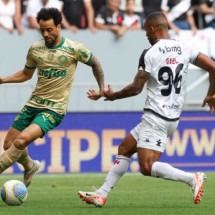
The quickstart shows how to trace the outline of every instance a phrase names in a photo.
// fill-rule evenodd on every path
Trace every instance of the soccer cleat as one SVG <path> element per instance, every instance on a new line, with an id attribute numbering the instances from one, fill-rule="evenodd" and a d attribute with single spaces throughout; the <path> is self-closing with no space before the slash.
<path id="1" fill-rule="evenodd" d="M 26 187 L 28 187 L 30 184 L 32 180 L 33 175 L 39 170 L 40 166 L 40 162 L 38 160 L 34 160 L 33 162 L 33 166 L 32 167 L 29 171 L 25 171 L 24 173 L 24 177 L 23 181 Z"/>
<path id="2" fill-rule="evenodd" d="M 97 207 L 103 207 L 106 202 L 106 198 L 101 196 L 97 194 L 95 193 L 97 192 L 89 192 L 79 191 L 78 194 L 80 198 L 84 201 L 89 204 L 93 204 Z"/>
<path id="3" fill-rule="evenodd" d="M 196 172 L 194 175 L 195 179 L 194 177 L 193 187 L 192 185 L 191 189 L 193 193 L 193 199 L 195 204 L 199 204 L 203 195 L 203 186 L 204 182 L 207 178 L 207 176 L 202 172 Z"/>

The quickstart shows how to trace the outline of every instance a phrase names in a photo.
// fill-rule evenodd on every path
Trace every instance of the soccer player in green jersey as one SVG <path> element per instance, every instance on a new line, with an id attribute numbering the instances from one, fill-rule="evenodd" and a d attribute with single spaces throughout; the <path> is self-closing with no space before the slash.
<path id="1" fill-rule="evenodd" d="M 72 85 L 77 65 L 79 61 L 91 67 L 95 78 L 99 86 L 99 90 L 96 95 L 96 100 L 103 96 L 104 86 L 104 76 L 102 68 L 99 62 L 86 47 L 82 44 L 63 37 L 61 34 L 61 29 L 62 13 L 55 8 L 43 8 L 38 12 L 37 19 L 43 39 L 36 42 L 31 46 L 28 52 L 25 68 L 8 77 L 0 77 L 0 84 L 11 83 L 19 83 L 31 79 L 37 67 L 37 72 L 38 78 L 35 90 L 32 93 L 26 104 L 14 121 L 5 138 L 4 145 L 5 152 L 0 157 L 0 174 L 9 167 L 16 161 L 24 166 L 24 182 L 27 187 L 30 184 L 33 176 L 40 166 L 40 162 L 36 160 L 32 160 L 28 154 L 27 147 L 30 143 L 38 138 L 43 136 L 50 130 L 59 125 L 65 116 L 70 93 L 70 89 Z"/>

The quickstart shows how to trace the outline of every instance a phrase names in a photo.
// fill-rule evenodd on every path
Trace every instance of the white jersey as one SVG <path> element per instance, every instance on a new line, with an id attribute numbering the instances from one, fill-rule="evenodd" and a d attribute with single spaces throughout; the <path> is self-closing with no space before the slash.
<path id="1" fill-rule="evenodd" d="M 164 119 L 171 121 L 175 121 L 179 119 L 183 107 L 184 99 L 185 85 L 189 63 L 195 64 L 195 61 L 200 52 L 180 41 L 168 39 L 161 39 L 150 48 L 151 49 L 144 50 L 139 60 L 138 70 L 143 70 L 150 73 L 150 77 L 147 83 L 147 98 L 145 104 L 144 111 L 150 111 Z"/>

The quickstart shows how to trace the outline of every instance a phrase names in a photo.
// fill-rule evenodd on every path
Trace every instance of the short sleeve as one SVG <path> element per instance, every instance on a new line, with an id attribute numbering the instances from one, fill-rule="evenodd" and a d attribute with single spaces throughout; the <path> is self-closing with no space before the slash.
<path id="1" fill-rule="evenodd" d="M 142 70 L 146 71 L 146 67 L 147 59 L 145 59 L 145 56 L 148 50 L 149 49 L 145 49 L 142 53 L 139 59 L 138 70 Z"/>
<path id="2" fill-rule="evenodd" d="M 200 53 L 199 50 L 198 50 L 195 48 L 189 45 L 188 45 L 190 49 L 190 63 L 195 65 L 196 60 Z"/>
<path id="3" fill-rule="evenodd" d="M 77 43 L 76 50 L 76 60 L 81 62 L 85 64 L 89 63 L 90 61 L 91 63 L 92 58 L 92 54 L 90 50 L 86 48 L 83 44 L 79 43 Z"/>
<path id="4" fill-rule="evenodd" d="M 32 51 L 32 47 L 31 47 L 28 52 L 26 59 L 26 62 L 25 67 L 29 69 L 34 69 L 38 66 L 37 65 L 34 59 L 33 60 Z"/>

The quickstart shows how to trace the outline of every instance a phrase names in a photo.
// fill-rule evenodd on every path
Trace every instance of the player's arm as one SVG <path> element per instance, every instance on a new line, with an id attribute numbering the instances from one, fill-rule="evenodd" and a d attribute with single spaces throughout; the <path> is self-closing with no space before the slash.
<path id="1" fill-rule="evenodd" d="M 204 107 L 207 103 L 213 113 L 215 110 L 215 62 L 210 58 L 204 54 L 199 54 L 195 62 L 195 65 L 208 72 L 209 74 L 209 86 L 208 90 L 207 95 L 204 100 L 202 106 Z"/>
<path id="2" fill-rule="evenodd" d="M 103 96 L 104 88 L 104 73 L 100 63 L 96 57 L 94 56 L 92 56 L 92 60 L 87 63 L 87 65 L 91 66 L 92 68 L 93 73 L 96 80 L 98 84 L 100 90 L 98 91 L 100 92 L 96 92 L 95 90 L 89 90 L 87 94 L 88 94 L 88 98 L 93 99 L 91 100 L 96 100 Z"/>
<path id="3" fill-rule="evenodd" d="M 104 100 L 108 100 L 113 101 L 113 100 L 125 98 L 137 95 L 142 92 L 143 88 L 145 84 L 149 78 L 150 77 L 150 73 L 146 72 L 143 70 L 139 70 L 136 75 L 132 83 L 128 85 L 122 89 L 118 91 L 114 92 L 112 90 L 110 86 L 108 86 L 108 90 L 104 92 L 104 96 L 107 98 Z"/>
<path id="4" fill-rule="evenodd" d="M 5 77 L 0 77 L 0 84 L 11 83 L 19 83 L 24 82 L 32 78 L 33 74 L 35 70 L 36 69 L 31 69 L 25 68 L 22 70 L 17 72 L 12 75 Z"/>

